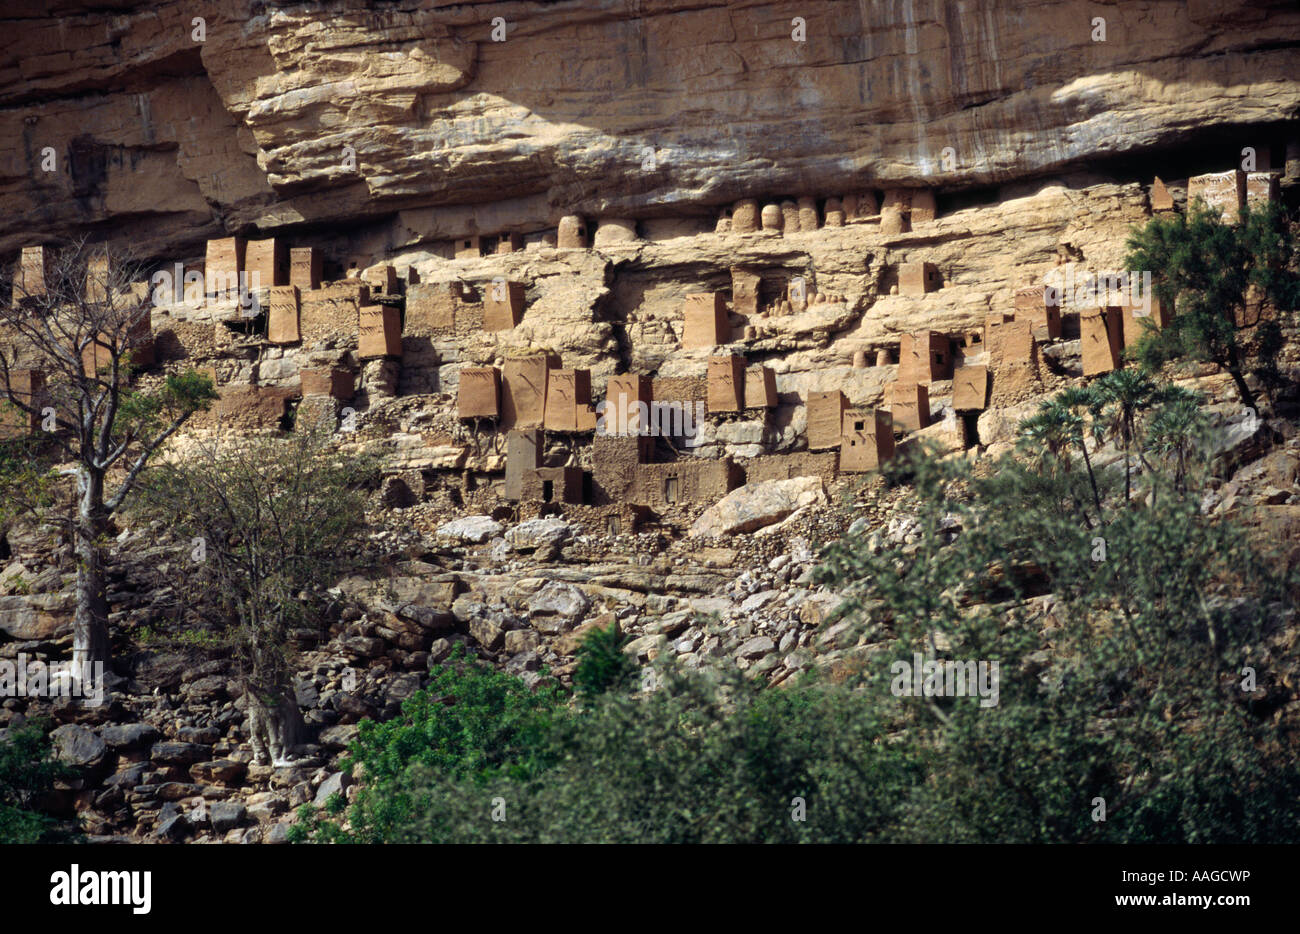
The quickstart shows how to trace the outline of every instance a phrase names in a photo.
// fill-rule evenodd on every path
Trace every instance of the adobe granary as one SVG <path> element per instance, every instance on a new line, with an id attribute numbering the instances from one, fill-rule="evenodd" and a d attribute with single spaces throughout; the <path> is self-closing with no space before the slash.
<path id="1" fill-rule="evenodd" d="M 1121 308 L 1113 307 L 1088 309 L 1080 314 L 1081 349 L 1083 365 L 1083 373 L 1086 377 L 1098 375 L 1118 369 L 1120 365 L 1123 342 L 1121 334 L 1122 322 Z"/>
<path id="2" fill-rule="evenodd" d="M 924 385 L 900 381 L 890 384 L 890 411 L 894 426 L 905 431 L 917 431 L 929 426 L 931 419 L 928 388 Z"/>
<path id="3" fill-rule="evenodd" d="M 1016 289 L 1014 296 L 1014 318 L 1018 321 L 1027 321 L 1039 340 L 1056 340 L 1062 337 L 1062 321 L 1059 300 L 1044 286 L 1032 285 Z"/>
<path id="4" fill-rule="evenodd" d="M 125 346 L 130 347 L 128 358 L 132 366 L 142 368 L 151 367 L 157 362 L 151 324 L 152 312 L 146 308 L 140 316 L 134 320 L 124 342 Z M 103 367 L 111 366 L 113 361 L 113 339 L 101 331 L 93 341 L 85 346 L 82 352 L 82 364 L 85 375 L 92 376 Z"/>
<path id="5" fill-rule="evenodd" d="M 503 279 L 496 279 L 485 286 L 485 294 L 483 316 L 483 329 L 492 332 L 513 329 L 523 319 L 524 309 L 525 285 L 520 282 L 508 282 Z"/>
<path id="6" fill-rule="evenodd" d="M 14 305 L 22 304 L 25 300 L 38 298 L 47 295 L 47 280 L 50 273 L 51 258 L 46 246 L 29 246 L 22 248 L 19 260 L 14 275 L 12 300 Z"/>
<path id="7" fill-rule="evenodd" d="M 709 348 L 730 342 L 730 325 L 724 297 L 720 292 L 687 294 L 683 302 L 683 326 L 681 342 L 683 349 Z"/>
<path id="8" fill-rule="evenodd" d="M 649 420 L 650 407 L 653 401 L 653 383 L 650 377 L 637 374 L 622 374 L 610 377 L 606 389 L 605 406 L 602 412 L 606 425 L 615 425 L 628 432 L 639 432 L 650 429 Z M 645 423 L 641 422 L 644 413 Z"/>
<path id="9" fill-rule="evenodd" d="M 998 355 L 1000 351 L 1000 336 L 1004 327 L 1015 320 L 1015 315 L 1002 312 L 996 312 L 986 315 L 985 324 L 983 347 L 988 354 L 989 364 L 996 364 Z"/>
<path id="10" fill-rule="evenodd" d="M 205 291 L 208 296 L 223 296 L 239 290 L 241 275 L 245 269 L 245 241 L 239 237 L 208 240 L 204 265 Z"/>
<path id="11" fill-rule="evenodd" d="M 758 409 L 770 409 L 778 406 L 778 399 L 775 372 L 770 368 L 762 365 L 747 368 L 744 375 L 743 408 L 747 410 Z"/>
<path id="12" fill-rule="evenodd" d="M 354 374 L 348 370 L 340 367 L 330 367 L 326 368 L 305 368 L 300 371 L 301 393 L 303 397 L 322 395 L 341 401 L 350 401 L 354 395 Z"/>
<path id="13" fill-rule="evenodd" d="M 510 430 L 507 434 L 505 480 L 505 499 L 513 501 L 523 500 L 525 477 L 541 466 L 544 442 L 543 430 L 538 429 Z"/>
<path id="14" fill-rule="evenodd" d="M 941 289 L 943 285 L 943 279 L 936 265 L 928 262 L 909 262 L 900 264 L 898 272 L 899 290 L 900 294 L 908 296 L 918 296 Z"/>
<path id="15" fill-rule="evenodd" d="M 978 411 L 986 408 L 988 399 L 989 369 L 985 365 L 969 365 L 955 369 L 953 380 L 953 409 L 959 412 Z"/>
<path id="16" fill-rule="evenodd" d="M 898 379 L 903 382 L 928 384 L 933 381 L 951 379 L 953 365 L 953 356 L 951 350 L 951 340 L 944 334 L 933 331 L 923 331 L 913 334 L 903 334 L 900 339 Z"/>
<path id="17" fill-rule="evenodd" d="M 547 431 L 566 432 L 582 432 L 594 429 L 596 425 L 596 415 L 591 405 L 591 382 L 590 371 L 585 369 L 553 369 L 549 371 L 544 410 L 544 425 Z"/>
<path id="18" fill-rule="evenodd" d="M 520 355 L 507 356 L 503 365 L 502 428 L 543 428 L 550 370 L 561 368 L 560 356 L 543 350 Z"/>
<path id="19" fill-rule="evenodd" d="M 1130 299 L 1120 306 L 1124 349 L 1135 346 L 1147 331 L 1147 325 L 1157 330 L 1167 327 L 1171 316 L 1162 301 L 1152 293 L 1139 300 Z"/>
<path id="20" fill-rule="evenodd" d="M 911 192 L 910 203 L 909 220 L 912 228 L 934 221 L 937 215 L 936 200 L 933 190 L 929 189 L 915 189 Z"/>
<path id="21" fill-rule="evenodd" d="M 731 210 L 731 232 L 741 234 L 753 233 L 760 229 L 760 208 L 757 200 L 748 198 L 736 201 Z"/>
<path id="22" fill-rule="evenodd" d="M 400 309 L 383 305 L 363 305 L 359 311 L 359 328 L 358 357 L 362 359 L 373 359 L 385 357 L 401 358 L 402 354 L 402 334 Z"/>
<path id="23" fill-rule="evenodd" d="M 556 237 L 556 246 L 561 249 L 586 249 L 589 245 L 587 225 L 585 219 L 577 215 L 567 215 L 560 219 Z"/>
<path id="24" fill-rule="evenodd" d="M 501 413 L 500 406 L 500 372 L 494 367 L 464 367 L 460 370 L 457 397 L 457 413 L 459 418 L 498 418 Z"/>
<path id="25" fill-rule="evenodd" d="M 298 247 L 289 249 L 289 284 L 302 291 L 318 289 L 321 285 L 323 260 L 322 254 L 318 249 L 310 247 Z"/>
<path id="26" fill-rule="evenodd" d="M 40 427 L 40 412 L 45 383 L 44 374 L 38 370 L 21 368 L 9 370 L 8 388 L 20 403 L 34 410 L 29 412 L 10 401 L 0 385 L 0 440 L 30 435 Z"/>
<path id="27" fill-rule="evenodd" d="M 603 249 L 633 244 L 639 242 L 636 221 L 630 218 L 604 217 L 598 221 L 592 241 L 595 249 Z"/>
<path id="28" fill-rule="evenodd" d="M 1220 213 L 1225 222 L 1236 222 L 1246 197 L 1246 175 L 1239 168 L 1225 172 L 1210 173 L 1189 178 L 1187 193 L 1189 206 L 1199 199 L 1208 207 Z"/>
<path id="29" fill-rule="evenodd" d="M 807 445 L 809 450 L 825 450 L 840 447 L 843 433 L 843 415 L 849 405 L 842 390 L 834 390 L 809 393 L 806 401 Z"/>
<path id="30" fill-rule="evenodd" d="M 388 296 L 396 296 L 402 293 L 402 283 L 394 267 L 390 264 L 383 264 L 368 269 L 362 279 L 371 286 L 372 292 Z"/>
<path id="31" fill-rule="evenodd" d="M 744 410 L 745 358 L 738 355 L 710 356 L 707 373 L 707 409 L 710 414 L 739 412 Z"/>
<path id="32" fill-rule="evenodd" d="M 244 267 L 251 288 L 267 288 L 289 284 L 289 259 L 283 240 L 274 237 L 261 240 L 246 241 Z"/>
<path id="33" fill-rule="evenodd" d="M 1001 326 L 998 337 L 997 352 L 994 361 L 993 395 L 996 400 L 1019 398 L 1027 393 L 1042 390 L 1036 339 L 1030 322 L 1015 319 Z"/>
<path id="34" fill-rule="evenodd" d="M 1150 205 L 1153 213 L 1162 214 L 1173 212 L 1175 207 L 1173 198 L 1167 187 L 1160 177 L 1155 176 L 1150 193 Z"/>
<path id="35" fill-rule="evenodd" d="M 267 339 L 269 343 L 286 345 L 298 343 L 301 339 L 299 290 L 297 286 L 290 285 L 270 288 L 269 307 L 267 318 Z"/>
<path id="36" fill-rule="evenodd" d="M 732 301 L 733 309 L 737 314 L 748 317 L 758 315 L 760 310 L 760 299 L 761 277 L 753 270 L 741 267 L 731 267 L 732 287 Z"/>
<path id="37" fill-rule="evenodd" d="M 1280 174 L 1276 172 L 1263 171 L 1246 173 L 1245 188 L 1245 202 L 1256 209 L 1279 199 L 1279 184 Z"/>
<path id="38" fill-rule="evenodd" d="M 881 228 L 881 233 L 887 235 L 901 234 L 911 230 L 910 216 L 911 198 L 911 190 L 905 189 L 890 189 L 885 192 L 885 196 L 880 208 Z"/>
<path id="39" fill-rule="evenodd" d="M 893 457 L 895 448 L 893 419 L 889 413 L 879 409 L 851 408 L 844 413 L 844 427 L 838 466 L 840 471 L 848 473 L 874 470 Z"/>

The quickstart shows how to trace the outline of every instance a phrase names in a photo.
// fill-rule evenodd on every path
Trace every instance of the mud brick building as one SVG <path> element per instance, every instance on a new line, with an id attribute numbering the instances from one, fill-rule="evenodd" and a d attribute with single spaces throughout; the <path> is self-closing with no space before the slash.
<path id="1" fill-rule="evenodd" d="M 591 406 L 591 382 L 590 371 L 585 369 L 553 369 L 549 371 L 544 409 L 544 425 L 547 431 L 578 432 L 594 429 L 595 425 L 595 413 Z"/>
<path id="2" fill-rule="evenodd" d="M 406 333 L 417 336 L 442 336 L 454 333 L 456 326 L 457 309 L 462 305 L 462 293 L 460 282 L 422 283 L 410 286 L 407 290 L 405 307 L 406 313 L 404 328 Z"/>
<path id="3" fill-rule="evenodd" d="M 632 492 L 633 503 L 654 508 L 667 507 L 682 503 L 710 504 L 743 483 L 743 469 L 729 457 L 715 459 L 691 458 L 665 463 L 644 464 L 638 469 Z"/>
<path id="4" fill-rule="evenodd" d="M 942 277 L 936 265 L 928 262 L 910 262 L 900 264 L 898 274 L 899 294 L 907 296 L 918 296 L 941 289 L 943 284 Z"/>
<path id="5" fill-rule="evenodd" d="M 507 447 L 505 477 L 505 498 L 514 501 L 523 499 L 526 475 L 541 466 L 544 440 L 542 431 L 537 429 L 512 430 L 507 433 Z"/>
<path id="6" fill-rule="evenodd" d="M 709 413 L 739 412 L 744 409 L 745 358 L 737 355 L 711 357 L 708 362 L 707 381 L 707 409 Z"/>
<path id="7" fill-rule="evenodd" d="M 1026 321 L 1040 340 L 1054 340 L 1062 337 L 1062 321 L 1059 301 L 1047 294 L 1047 290 L 1042 286 L 1031 286 L 1016 290 L 1014 297 L 1014 317 L 1016 321 Z"/>
<path id="8" fill-rule="evenodd" d="M 731 271 L 732 283 L 732 305 L 735 313 L 746 317 L 758 315 L 760 308 L 760 300 L 761 278 L 757 273 L 740 267 L 733 267 Z"/>
<path id="9" fill-rule="evenodd" d="M 862 472 L 876 469 L 894 456 L 894 424 L 890 414 L 881 410 L 852 408 L 845 413 L 845 426 L 839 457 L 839 470 L 843 472 Z"/>
<path id="10" fill-rule="evenodd" d="M 1119 368 L 1123 343 L 1121 335 L 1122 322 L 1120 308 L 1109 307 L 1088 310 L 1080 314 L 1081 346 L 1084 376 L 1099 375 Z"/>
<path id="11" fill-rule="evenodd" d="M 269 305 L 267 320 L 267 340 L 274 344 L 292 344 L 301 341 L 300 320 L 300 303 L 298 287 L 290 285 L 270 288 Z"/>
<path id="12" fill-rule="evenodd" d="M 244 266 L 247 276 L 249 288 L 267 288 L 289 284 L 289 272 L 287 252 L 283 240 L 276 238 L 246 241 Z"/>
<path id="13" fill-rule="evenodd" d="M 238 290 L 240 273 L 244 270 L 245 252 L 245 241 L 237 236 L 207 241 L 204 269 L 206 295 L 223 296 Z"/>
<path id="14" fill-rule="evenodd" d="M 805 476 L 816 476 L 829 483 L 834 480 L 839 471 L 839 450 L 820 452 L 795 452 L 787 454 L 764 455 L 746 460 L 742 465 L 745 471 L 744 482 L 751 483 L 773 480 L 782 480 Z"/>
<path id="15" fill-rule="evenodd" d="M 694 293 L 686 296 L 683 303 L 684 322 L 681 342 L 683 349 L 709 348 L 730 342 L 729 321 L 724 298 L 721 293 Z"/>
<path id="16" fill-rule="evenodd" d="M 637 475 L 642 465 L 651 462 L 655 445 L 654 438 L 647 435 L 616 435 L 598 431 L 593 437 L 592 455 L 593 501 L 597 504 L 632 502 Z"/>
<path id="17" fill-rule="evenodd" d="M 483 327 L 485 331 L 500 331 L 512 329 L 521 321 L 524 313 L 525 285 L 519 282 L 494 281 L 485 287 L 483 318 Z"/>
<path id="18" fill-rule="evenodd" d="M 340 368 L 324 368 L 320 369 L 304 369 L 300 370 L 302 396 L 325 395 L 341 401 L 350 400 L 354 394 L 354 376 L 350 371 Z"/>
<path id="19" fill-rule="evenodd" d="M 506 357 L 503 367 L 502 428 L 540 428 L 545 424 L 545 408 L 550 370 L 559 368 L 561 363 L 559 355 L 544 353 Z"/>
<path id="20" fill-rule="evenodd" d="M 1200 198 L 1208 207 L 1220 213 L 1224 221 L 1235 222 L 1238 218 L 1238 213 L 1246 199 L 1246 174 L 1239 169 L 1223 172 L 1205 174 L 1189 178 L 1187 192 L 1189 206 Z"/>
<path id="21" fill-rule="evenodd" d="M 950 338 L 935 331 L 922 331 L 914 334 L 903 334 L 900 339 L 900 354 L 898 379 L 902 382 L 927 384 L 933 381 L 951 379 L 953 364 Z"/>
<path id="22" fill-rule="evenodd" d="M 892 384 L 890 388 L 890 412 L 893 424 L 900 429 L 907 431 L 916 431 L 927 427 L 930 423 L 930 409 L 928 389 L 925 385 L 900 381 Z"/>
<path id="23" fill-rule="evenodd" d="M 573 215 L 562 217 L 558 226 L 556 243 L 558 248 L 565 249 L 586 249 L 589 245 L 587 224 L 583 217 Z"/>
<path id="24" fill-rule="evenodd" d="M 302 291 L 317 289 L 321 286 L 323 258 L 319 250 L 311 247 L 290 248 L 290 274 L 289 283 Z"/>
<path id="25" fill-rule="evenodd" d="M 809 450 L 822 450 L 840 447 L 842 435 L 843 413 L 849 406 L 842 390 L 836 389 L 829 391 L 809 393 L 806 403 L 807 429 L 807 444 Z"/>
<path id="26" fill-rule="evenodd" d="M 748 367 L 744 375 L 744 406 L 746 410 L 762 408 L 767 409 L 778 407 L 778 399 L 775 372 L 770 368 L 765 366 Z"/>
<path id="27" fill-rule="evenodd" d="M 457 398 L 457 412 L 459 418 L 497 418 L 500 414 L 500 383 L 499 372 L 493 367 L 465 367 L 460 370 Z"/>
<path id="28" fill-rule="evenodd" d="M 39 410 L 42 406 L 45 382 L 43 374 L 37 370 L 22 368 L 9 371 L 9 388 L 18 401 L 37 410 L 29 413 L 9 401 L 7 392 L 0 385 L 0 439 L 14 438 L 30 434 L 39 428 L 41 420 Z"/>
<path id="29" fill-rule="evenodd" d="M 606 390 L 606 403 L 603 413 L 607 433 L 616 430 L 634 432 L 649 430 L 649 408 L 653 400 L 653 384 L 650 377 L 636 374 L 623 374 L 610 377 Z M 646 425 L 642 424 L 639 403 L 646 406 Z"/>
<path id="30" fill-rule="evenodd" d="M 362 360 L 383 357 L 402 357 L 402 340 L 400 311 L 396 308 L 378 305 L 367 305 L 359 309 L 359 332 L 358 355 Z"/>
<path id="31" fill-rule="evenodd" d="M 989 371 L 987 366 L 972 366 L 962 366 L 955 370 L 953 381 L 953 409 L 959 412 L 981 410 L 987 407 L 988 397 Z"/>

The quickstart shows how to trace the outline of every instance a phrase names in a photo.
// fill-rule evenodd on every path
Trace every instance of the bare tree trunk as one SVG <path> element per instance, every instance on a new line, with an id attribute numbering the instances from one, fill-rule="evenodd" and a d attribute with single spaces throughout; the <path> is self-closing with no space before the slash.
<path id="1" fill-rule="evenodd" d="M 301 744 L 305 731 L 305 724 L 292 689 L 285 685 L 260 690 L 250 683 L 245 686 L 251 743 L 256 761 L 261 764 L 284 765 L 292 760 L 297 747 Z"/>
<path id="2" fill-rule="evenodd" d="M 1237 389 L 1242 402 L 1248 408 L 1253 409 L 1257 408 L 1253 394 L 1245 380 L 1240 359 L 1235 347 L 1230 347 L 1227 356 L 1225 367 L 1228 371 Z"/>
<path id="3" fill-rule="evenodd" d="M 74 623 L 73 663 L 78 666 L 102 662 L 107 669 L 111 664 L 104 562 L 100 540 L 108 528 L 108 518 L 103 504 L 104 480 L 102 473 L 83 469 L 78 474 L 80 496 L 77 519 L 74 525 L 74 540 L 77 565 L 76 600 Z"/>

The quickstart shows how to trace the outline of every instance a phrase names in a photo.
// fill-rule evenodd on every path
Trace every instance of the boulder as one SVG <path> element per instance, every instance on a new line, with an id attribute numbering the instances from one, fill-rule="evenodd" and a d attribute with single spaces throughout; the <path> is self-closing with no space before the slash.
<path id="1" fill-rule="evenodd" d="M 554 517 L 548 517 L 525 521 L 510 529 L 505 534 L 505 540 L 509 546 L 517 550 L 559 545 L 571 538 L 574 532 L 573 527 L 561 519 Z"/>
<path id="2" fill-rule="evenodd" d="M 100 736 L 107 745 L 115 749 L 122 749 L 135 748 L 151 744 L 159 738 L 159 731 L 151 725 L 146 723 L 133 723 L 105 726 L 101 731 Z"/>
<path id="3" fill-rule="evenodd" d="M 55 592 L 24 595 L 0 596 L 0 631 L 15 641 L 47 641 L 57 639 L 71 634 L 76 601 L 71 593 Z"/>
<path id="4" fill-rule="evenodd" d="M 246 806 L 239 802 L 213 802 L 210 807 L 210 821 L 215 832 L 226 833 L 243 823 L 247 816 Z"/>
<path id="5" fill-rule="evenodd" d="M 752 531 L 783 520 L 798 508 L 827 502 L 823 481 L 817 477 L 797 477 L 784 480 L 771 480 L 748 484 L 733 491 L 703 513 L 690 529 L 690 535 L 696 537 L 714 537 Z"/>
<path id="6" fill-rule="evenodd" d="M 443 524 L 436 529 L 436 535 L 462 542 L 480 544 L 501 534 L 502 525 L 487 515 L 477 515 L 462 518 Z"/>
<path id="7" fill-rule="evenodd" d="M 317 807 L 323 807 L 331 795 L 337 794 L 343 795 L 352 783 L 352 777 L 348 771 L 339 771 L 331 775 L 323 781 L 316 792 L 312 803 Z"/>
<path id="8" fill-rule="evenodd" d="M 77 724 L 66 724 L 53 730 L 50 735 L 56 758 L 65 764 L 78 768 L 93 767 L 103 762 L 107 749 L 106 744 L 102 738 L 87 727 Z"/>
<path id="9" fill-rule="evenodd" d="M 539 624 L 539 617 L 543 621 L 551 621 L 564 620 L 563 629 L 569 628 L 585 615 L 590 606 L 590 599 L 580 590 L 571 584 L 559 581 L 550 581 L 534 594 L 527 603 L 528 614 L 539 628 L 545 628 Z"/>

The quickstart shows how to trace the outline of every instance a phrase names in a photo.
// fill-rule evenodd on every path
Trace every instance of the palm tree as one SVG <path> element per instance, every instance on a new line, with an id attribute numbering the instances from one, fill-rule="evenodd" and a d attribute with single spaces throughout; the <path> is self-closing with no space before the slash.
<path id="1" fill-rule="evenodd" d="M 1131 494 L 1131 465 L 1130 454 L 1137 440 L 1138 429 L 1137 416 L 1139 412 L 1151 407 L 1158 399 L 1158 387 L 1152 378 L 1141 369 L 1127 368 L 1106 373 L 1089 387 L 1095 397 L 1091 407 L 1094 418 L 1094 430 L 1101 436 L 1119 437 L 1124 456 L 1125 480 L 1125 501 L 1129 502 Z M 1140 449 L 1139 458 L 1149 468 Z"/>
<path id="2" fill-rule="evenodd" d="M 1148 426 L 1149 443 L 1154 452 L 1172 463 L 1174 471 L 1174 489 L 1180 495 L 1186 492 L 1186 479 L 1192 457 L 1198 451 L 1206 426 L 1206 418 L 1200 407 L 1201 397 L 1195 393 L 1174 385 L 1161 391 L 1159 404 L 1152 413 Z"/>
<path id="3" fill-rule="evenodd" d="M 1063 404 L 1062 394 L 1041 404 L 1039 411 L 1021 422 L 1019 428 L 1022 448 L 1038 454 L 1040 468 L 1049 458 L 1068 474 L 1071 466 L 1069 449 L 1076 445 L 1081 449 L 1087 466 L 1099 522 L 1101 521 L 1101 503 L 1085 444 L 1084 435 L 1085 420 L 1075 406 Z M 1082 502 L 1075 499 L 1087 527 L 1091 529 L 1093 525 Z"/>
<path id="4" fill-rule="evenodd" d="M 1083 412 L 1090 412 L 1096 404 L 1096 394 L 1090 387 L 1070 387 L 1058 394 L 1054 399 L 1058 404 L 1070 412 L 1078 416 L 1082 423 Z M 1101 514 L 1101 505 L 1099 492 L 1085 437 L 1081 428 L 1074 442 L 1078 446 L 1087 470 L 1095 504 L 1100 518 Z"/>

